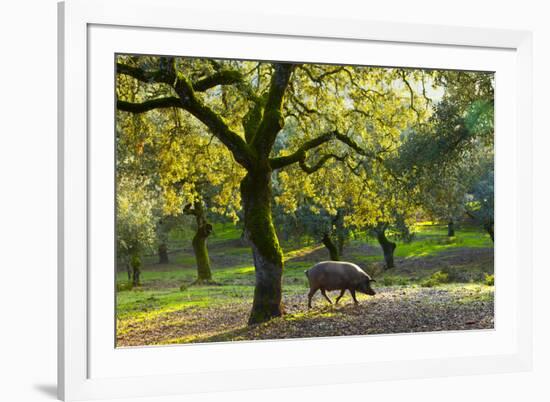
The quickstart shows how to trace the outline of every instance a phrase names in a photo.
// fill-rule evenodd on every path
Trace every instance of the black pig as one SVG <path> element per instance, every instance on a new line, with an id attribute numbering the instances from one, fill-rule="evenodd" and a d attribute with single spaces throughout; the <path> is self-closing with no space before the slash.
<path id="1" fill-rule="evenodd" d="M 331 261 L 324 261 L 317 264 L 305 272 L 309 282 L 310 290 L 308 294 L 308 308 L 311 308 L 311 300 L 316 291 L 320 289 L 323 296 L 332 304 L 332 302 L 327 295 L 325 291 L 338 290 L 342 290 L 336 300 L 336 304 L 344 294 L 346 290 L 349 290 L 355 303 L 357 304 L 356 291 L 357 291 L 373 296 L 376 294 L 371 287 L 370 283 L 375 281 L 357 265 L 349 262 Z"/>

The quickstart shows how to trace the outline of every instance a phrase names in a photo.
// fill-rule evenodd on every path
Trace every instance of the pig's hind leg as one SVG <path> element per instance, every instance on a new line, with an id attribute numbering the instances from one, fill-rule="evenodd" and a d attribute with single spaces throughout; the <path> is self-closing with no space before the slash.
<path id="1" fill-rule="evenodd" d="M 308 294 L 308 308 L 312 308 L 311 304 L 312 298 L 318 289 L 310 289 L 309 293 Z"/>
<path id="2" fill-rule="evenodd" d="M 321 291 L 322 294 L 330 304 L 334 304 L 332 302 L 326 293 L 325 289 L 322 288 Z"/>

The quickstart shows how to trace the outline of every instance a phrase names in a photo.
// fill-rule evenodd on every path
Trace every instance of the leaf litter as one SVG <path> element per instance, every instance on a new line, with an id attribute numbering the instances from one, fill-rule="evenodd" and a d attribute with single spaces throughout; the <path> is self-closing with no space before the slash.
<path id="1" fill-rule="evenodd" d="M 494 329 L 494 288 L 480 285 L 463 285 L 432 288 L 410 287 L 382 287 L 377 289 L 377 295 L 373 297 L 360 295 L 358 305 L 354 305 L 348 293 L 338 304 L 329 305 L 318 293 L 314 298 L 313 309 L 307 309 L 307 293 L 283 295 L 285 314 L 266 323 L 247 327 L 247 321 L 250 310 L 250 301 L 235 302 L 219 307 L 193 307 L 154 316 L 138 322 L 122 319 L 117 322 L 117 347 L 123 347 L 185 343 L 280 339 L 381 334 L 488 329 Z M 337 292 L 329 294 L 334 302 Z"/>

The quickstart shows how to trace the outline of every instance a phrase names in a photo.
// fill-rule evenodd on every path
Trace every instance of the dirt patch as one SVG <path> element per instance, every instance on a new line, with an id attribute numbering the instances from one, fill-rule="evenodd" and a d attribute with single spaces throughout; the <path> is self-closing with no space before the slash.
<path id="1" fill-rule="evenodd" d="M 409 268 L 423 267 L 430 268 L 436 265 L 440 267 L 462 265 L 470 265 L 473 263 L 480 265 L 493 265 L 494 257 L 494 248 L 461 248 L 442 251 L 436 255 L 429 256 L 402 258 L 397 258 L 398 269 L 405 270 Z"/>
<path id="2" fill-rule="evenodd" d="M 465 282 L 482 280 L 484 273 L 490 274 L 494 274 L 494 250 L 491 248 L 462 248 L 460 249 L 446 250 L 434 256 L 399 258 L 396 261 L 396 268 L 386 272 L 401 275 L 423 277 L 428 275 L 436 271 L 444 271 L 452 274 L 454 282 Z"/>

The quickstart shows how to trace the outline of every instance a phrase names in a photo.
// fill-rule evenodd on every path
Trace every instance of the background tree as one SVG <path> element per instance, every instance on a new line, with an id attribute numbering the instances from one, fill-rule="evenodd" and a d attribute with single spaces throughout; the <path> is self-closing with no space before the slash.
<path id="1" fill-rule="evenodd" d="M 140 285 L 140 277 L 143 255 L 153 250 L 155 243 L 155 233 L 156 225 L 155 218 L 153 213 L 154 205 L 147 193 L 147 183 L 141 183 L 125 177 L 119 177 L 117 181 L 117 194 L 116 199 L 117 205 L 117 220 L 116 229 L 117 249 L 119 256 L 125 263 L 128 268 L 129 279 L 134 287 Z"/>
<path id="2" fill-rule="evenodd" d="M 424 210 L 430 215 L 433 220 L 444 222 L 447 226 L 447 233 L 449 237 L 455 236 L 456 223 L 461 220 L 465 213 L 466 194 L 471 185 L 470 181 L 472 168 L 467 161 L 462 161 L 451 165 L 441 166 L 440 169 L 435 170 L 431 175 L 424 177 L 420 184 L 422 191 L 420 192 L 421 202 Z"/>
<path id="3" fill-rule="evenodd" d="M 385 269 L 395 268 L 394 254 L 397 247 L 396 242 L 387 237 L 390 231 L 395 235 L 394 240 L 398 237 L 408 241 L 412 235 L 409 229 L 414 223 L 414 219 L 418 208 L 414 201 L 414 193 L 418 191 L 414 184 L 406 181 L 406 177 L 398 177 L 386 162 L 375 167 L 370 167 L 366 172 L 363 168 L 362 172 L 355 177 L 365 186 L 365 190 L 357 194 L 355 201 L 356 206 L 355 211 L 357 215 L 355 221 L 377 240 L 382 250 Z M 399 157 L 395 152 L 386 160 L 389 161 Z"/>
<path id="4" fill-rule="evenodd" d="M 467 210 L 467 198 L 471 196 L 472 189 L 481 176 L 487 178 L 491 183 L 484 183 L 488 189 L 492 188 L 492 176 L 486 176 L 487 166 L 493 161 L 494 107 L 493 79 L 491 74 L 451 71 L 434 73 L 436 81 L 446 87 L 442 101 L 437 104 L 435 112 L 429 124 L 423 127 L 407 137 L 402 146 L 401 171 L 406 173 L 412 181 L 416 181 L 421 189 L 418 193 L 418 202 L 431 216 L 448 223 L 448 236 L 455 236 L 455 221 L 461 218 Z"/>
<path id="5" fill-rule="evenodd" d="M 485 229 L 494 242 L 494 170 L 492 162 L 488 162 L 484 173 L 473 186 L 469 195 L 467 204 L 466 205 L 466 212 L 471 217 Z"/>
<path id="6" fill-rule="evenodd" d="M 304 202 L 292 212 L 287 212 L 279 203 L 275 209 L 274 217 L 276 226 L 285 240 L 292 239 L 299 240 L 305 237 L 313 239 L 317 243 L 321 243 L 327 248 L 329 259 L 335 261 L 340 260 L 344 252 L 344 246 L 350 234 L 350 229 L 344 223 L 345 210 L 342 208 L 337 211 L 335 215 L 324 209 L 320 209 L 309 200 L 309 204 Z"/>
<path id="7" fill-rule="evenodd" d="M 157 217 L 156 234 L 157 250 L 158 252 L 159 264 L 167 264 L 170 262 L 168 245 L 170 232 L 178 226 L 182 224 L 181 219 L 178 219 L 178 217 L 164 215 L 161 208 L 156 207 L 153 214 Z"/>
<path id="8" fill-rule="evenodd" d="M 118 174 L 131 174 L 138 177 L 145 176 L 150 178 L 150 185 L 155 196 L 159 201 L 159 208 L 155 211 L 158 216 L 157 238 L 160 260 L 167 262 L 167 234 L 174 224 L 185 222 L 177 217 L 184 215 L 192 215 L 196 223 L 196 231 L 192 243 L 197 266 L 197 284 L 212 280 L 211 266 L 207 248 L 207 239 L 212 230 L 212 226 L 208 221 L 208 214 L 220 214 L 236 220 L 236 211 L 240 208 L 239 179 L 242 175 L 225 146 L 207 132 L 196 121 L 183 118 L 181 109 L 172 107 L 165 109 L 152 111 L 146 115 L 118 111 L 119 133 L 119 167 Z M 120 96 L 131 97 L 135 102 L 150 95 L 150 87 L 133 86 L 137 81 L 120 74 L 117 78 L 117 86 Z M 164 94 L 167 88 L 154 87 L 152 91 L 156 94 Z"/>

